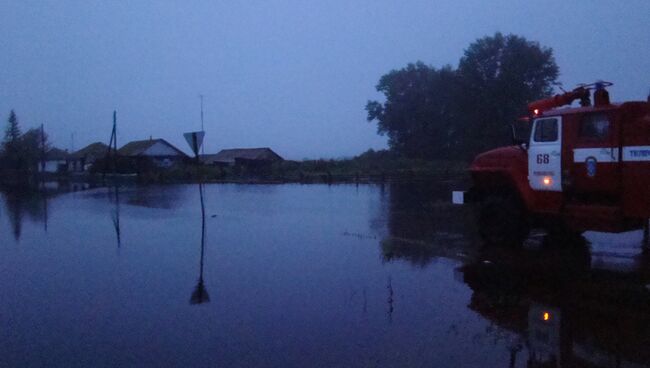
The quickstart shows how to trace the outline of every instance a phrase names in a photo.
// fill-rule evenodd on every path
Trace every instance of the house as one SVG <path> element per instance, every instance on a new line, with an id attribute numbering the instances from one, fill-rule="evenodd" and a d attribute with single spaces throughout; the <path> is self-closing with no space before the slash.
<path id="1" fill-rule="evenodd" d="M 126 144 L 117 151 L 120 156 L 131 158 L 138 162 L 149 160 L 158 168 L 167 168 L 184 161 L 189 158 L 185 153 L 163 139 L 148 139 L 150 140 L 133 141 Z"/>
<path id="2" fill-rule="evenodd" d="M 267 166 L 275 162 L 284 160 L 284 159 L 268 147 L 263 148 L 225 149 L 215 154 L 201 155 L 200 158 L 201 162 L 206 165 L 217 166 L 235 166 L 256 167 Z"/>
<path id="3" fill-rule="evenodd" d="M 69 170 L 73 172 L 83 172 L 88 171 L 90 167 L 94 164 L 96 160 L 104 158 L 107 153 L 109 148 L 106 144 L 99 142 L 95 142 L 71 154 L 69 158 Z"/>
<path id="4" fill-rule="evenodd" d="M 45 154 L 44 160 L 38 165 L 38 171 L 48 173 L 56 173 L 67 172 L 67 166 L 69 155 L 67 151 L 52 147 Z"/>

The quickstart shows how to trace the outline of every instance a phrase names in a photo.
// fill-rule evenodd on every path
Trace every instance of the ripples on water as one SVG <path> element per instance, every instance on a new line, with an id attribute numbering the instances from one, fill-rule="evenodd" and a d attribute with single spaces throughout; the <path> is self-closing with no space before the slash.
<path id="1" fill-rule="evenodd" d="M 393 367 L 398 366 L 425 367 L 586 367 L 645 366 L 650 363 L 650 274 L 647 261 L 639 253 L 639 233 L 613 235 L 588 233 L 592 249 L 534 245 L 522 250 L 482 249 L 475 235 L 470 209 L 448 204 L 452 183 L 417 183 L 384 185 L 205 185 L 201 192 L 198 185 L 104 188 L 68 193 L 32 193 L 4 191 L 0 200 L 0 366 L 86 367 L 90 366 Z"/>

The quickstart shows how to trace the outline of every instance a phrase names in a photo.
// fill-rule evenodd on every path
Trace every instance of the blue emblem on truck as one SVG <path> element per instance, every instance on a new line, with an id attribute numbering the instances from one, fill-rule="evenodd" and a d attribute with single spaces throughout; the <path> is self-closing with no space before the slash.
<path id="1" fill-rule="evenodd" d="M 595 157 L 591 156 L 585 160 L 587 175 L 589 177 L 595 177 L 597 170 L 597 161 Z"/>

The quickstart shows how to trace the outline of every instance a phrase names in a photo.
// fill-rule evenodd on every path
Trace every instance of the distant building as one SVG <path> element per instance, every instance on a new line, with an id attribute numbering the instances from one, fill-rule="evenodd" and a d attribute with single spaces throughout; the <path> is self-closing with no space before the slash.
<path id="1" fill-rule="evenodd" d="M 184 161 L 189 158 L 185 153 L 163 139 L 148 139 L 150 140 L 133 141 L 126 144 L 118 150 L 118 155 L 131 158 L 137 160 L 143 160 L 150 159 L 155 166 L 161 168 L 167 168 Z"/>
<path id="2" fill-rule="evenodd" d="M 83 172 L 88 171 L 90 167 L 94 164 L 96 160 L 104 158 L 107 153 L 109 148 L 106 144 L 99 142 L 95 142 L 71 154 L 69 158 L 69 170 L 73 172 Z"/>
<path id="3" fill-rule="evenodd" d="M 69 155 L 67 151 L 53 147 L 45 153 L 45 157 L 43 162 L 38 164 L 38 171 L 48 173 L 56 173 L 67 172 L 68 163 Z"/>
<path id="4" fill-rule="evenodd" d="M 243 149 L 226 149 L 222 150 L 216 154 L 201 155 L 200 158 L 201 162 L 206 165 L 219 166 L 234 166 L 257 167 L 270 165 L 274 162 L 283 161 L 284 159 L 279 155 L 269 148 L 247 148 Z"/>

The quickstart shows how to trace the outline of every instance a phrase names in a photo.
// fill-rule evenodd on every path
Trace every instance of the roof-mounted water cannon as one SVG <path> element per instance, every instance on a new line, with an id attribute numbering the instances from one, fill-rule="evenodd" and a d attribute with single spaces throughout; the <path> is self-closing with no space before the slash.
<path id="1" fill-rule="evenodd" d="M 609 105 L 609 94 L 605 88 L 613 85 L 611 82 L 599 81 L 591 84 L 579 84 L 574 90 L 548 98 L 535 101 L 528 104 L 528 111 L 534 116 L 536 116 L 547 110 L 565 105 L 569 105 L 576 100 L 580 100 L 580 105 L 583 107 L 591 106 L 590 95 L 590 90 L 597 90 L 594 94 L 595 106 Z"/>
<path id="2" fill-rule="evenodd" d="M 593 85 L 595 85 L 594 100 L 594 106 L 601 106 L 610 105 L 610 101 L 609 92 L 604 88 L 612 85 L 612 82 L 598 81 Z"/>

